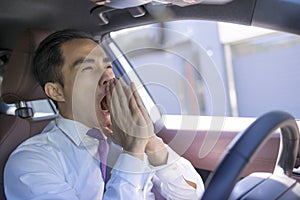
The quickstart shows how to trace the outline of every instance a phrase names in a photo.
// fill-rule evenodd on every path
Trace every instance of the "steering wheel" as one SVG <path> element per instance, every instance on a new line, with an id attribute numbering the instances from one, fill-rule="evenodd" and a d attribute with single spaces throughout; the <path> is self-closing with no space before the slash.
<path id="1" fill-rule="evenodd" d="M 202 198 L 203 200 L 220 199 L 228 199 L 240 174 L 257 149 L 263 144 L 267 137 L 269 135 L 274 131 L 279 128 L 281 129 L 280 146 L 276 164 L 274 169 L 273 174 L 279 173 L 283 173 L 289 176 L 291 175 L 295 162 L 298 149 L 299 130 L 295 120 L 290 114 L 280 111 L 273 111 L 268 113 L 267 113 L 260 117 L 255 121 L 243 132 L 239 133 L 231 143 L 230 142 L 229 148 L 222 160 L 216 169 L 207 180 L 207 186 Z"/>

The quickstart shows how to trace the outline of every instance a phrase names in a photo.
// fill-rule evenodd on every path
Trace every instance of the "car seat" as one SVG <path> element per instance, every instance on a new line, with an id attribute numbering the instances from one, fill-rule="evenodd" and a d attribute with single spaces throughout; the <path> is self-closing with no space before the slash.
<path id="1" fill-rule="evenodd" d="M 3 173 L 5 164 L 11 152 L 22 142 L 32 136 L 42 131 L 43 128 L 52 120 L 56 117 L 55 115 L 40 119 L 33 119 L 32 110 L 31 108 L 26 106 L 24 102 L 43 99 L 48 99 L 43 90 L 33 76 L 31 68 L 32 60 L 36 49 L 39 44 L 45 37 L 51 33 L 51 31 L 39 30 L 25 30 L 21 35 L 13 51 L 8 64 L 6 73 L 4 75 L 1 92 L 1 99 L 7 104 L 13 104 L 17 105 L 16 115 L 1 114 L 0 117 L 0 192 L 0 200 L 5 199 L 3 183 Z"/>

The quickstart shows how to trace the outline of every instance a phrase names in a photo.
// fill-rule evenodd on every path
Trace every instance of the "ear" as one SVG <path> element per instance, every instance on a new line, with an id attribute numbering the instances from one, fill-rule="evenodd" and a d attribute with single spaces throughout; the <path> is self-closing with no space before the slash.
<path id="1" fill-rule="evenodd" d="M 62 88 L 62 87 L 59 83 L 55 83 L 49 82 L 47 84 L 46 82 L 44 89 L 47 96 L 52 99 L 58 102 L 63 102 L 65 101 L 64 94 Z"/>

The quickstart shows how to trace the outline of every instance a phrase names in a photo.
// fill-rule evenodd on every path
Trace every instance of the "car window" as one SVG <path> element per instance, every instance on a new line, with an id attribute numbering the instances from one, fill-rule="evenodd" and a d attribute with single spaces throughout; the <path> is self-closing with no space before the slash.
<path id="1" fill-rule="evenodd" d="M 282 110 L 292 113 L 296 118 L 300 118 L 300 105 L 297 101 L 300 97 L 300 92 L 297 88 L 300 72 L 299 66 L 300 40 L 299 36 L 263 29 L 245 26 L 203 21 L 185 20 L 128 29 L 112 33 L 111 36 L 128 59 L 148 90 L 155 102 L 165 114 L 171 114 L 214 116 L 225 116 L 256 117 L 271 110 Z"/>
<path id="2" fill-rule="evenodd" d="M 39 119 L 47 117 L 50 117 L 58 114 L 58 112 L 54 104 L 51 100 L 46 99 L 42 100 L 38 100 L 25 102 L 21 102 L 21 103 L 17 105 L 15 104 L 7 104 L 0 99 L 0 114 L 16 115 L 15 114 L 15 112 L 17 108 L 24 107 L 29 107 L 32 109 L 33 113 L 33 119 Z M 8 62 L 9 62 L 11 51 L 7 50 L 0 50 L 0 97 L 1 95 L 1 87 L 4 75 L 6 71 Z"/>
<path id="3" fill-rule="evenodd" d="M 22 102 L 18 105 L 14 104 L 7 104 L 0 99 L 0 114 L 16 115 L 15 114 L 15 112 L 17 108 L 24 107 L 28 107 L 32 108 L 33 114 L 33 119 L 38 119 L 55 115 L 59 114 L 55 106 L 52 101 L 47 99 L 41 100 L 30 101 L 26 102 Z M 0 50 L 0 97 L 1 95 L 1 87 L 4 75 L 6 71 L 11 52 L 7 50 Z"/>

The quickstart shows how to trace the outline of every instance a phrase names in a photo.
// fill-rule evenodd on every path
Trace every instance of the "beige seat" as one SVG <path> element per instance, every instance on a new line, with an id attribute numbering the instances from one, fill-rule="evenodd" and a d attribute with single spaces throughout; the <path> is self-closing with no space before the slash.
<path id="1" fill-rule="evenodd" d="M 10 59 L 2 84 L 2 99 L 5 103 L 12 104 L 22 105 L 23 102 L 41 99 L 48 99 L 42 89 L 34 78 L 31 72 L 31 64 L 34 53 L 38 45 L 45 37 L 51 33 L 51 31 L 34 30 L 27 30 L 22 33 L 20 38 L 17 42 Z M 4 115 L 0 115 L 0 182 L 0 200 L 5 199 L 3 184 L 3 172 L 5 164 L 10 154 L 21 142 L 38 133 L 54 118 L 54 116 L 41 120 L 32 120 L 30 113 L 30 108 L 22 107 L 18 112 L 20 116 Z"/>

